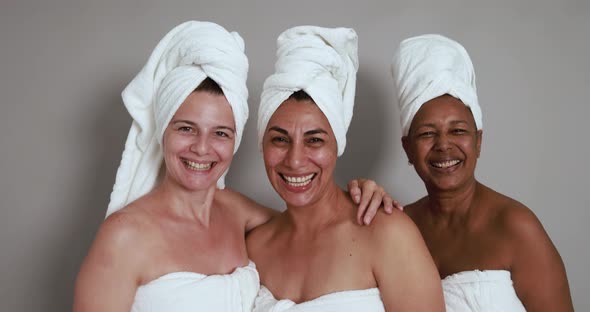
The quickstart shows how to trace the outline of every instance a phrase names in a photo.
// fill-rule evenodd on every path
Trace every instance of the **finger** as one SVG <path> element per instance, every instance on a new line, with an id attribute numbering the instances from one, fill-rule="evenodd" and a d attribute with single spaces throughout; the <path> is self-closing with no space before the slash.
<path id="1" fill-rule="evenodd" d="M 403 205 L 396 200 L 393 200 L 393 206 L 397 209 L 401 211 L 404 211 L 404 209 Z"/>
<path id="2" fill-rule="evenodd" d="M 383 193 L 375 193 L 368 206 L 367 211 L 364 216 L 364 223 L 365 225 L 369 225 L 375 216 L 382 202 L 383 197 L 381 194 Z"/>
<path id="3" fill-rule="evenodd" d="M 371 195 L 379 190 L 380 186 L 374 181 L 369 179 L 359 179 L 359 182 L 362 182 L 358 185 L 362 188 L 363 193 L 371 194 Z"/>
<path id="4" fill-rule="evenodd" d="M 360 197 L 360 201 L 358 205 L 357 216 L 357 220 L 360 225 L 364 223 L 363 219 L 366 214 L 366 211 L 368 207 L 370 200 L 371 202 L 372 193 L 367 193 L 364 190 Z"/>
<path id="5" fill-rule="evenodd" d="M 388 195 L 386 195 L 385 197 L 384 195 L 383 201 L 384 209 L 386 213 L 391 214 L 393 211 L 394 207 L 392 198 Z"/>
<path id="6" fill-rule="evenodd" d="M 361 190 L 359 186 L 359 183 L 357 179 L 350 181 L 347 186 L 348 186 L 348 190 L 351 197 L 354 203 L 358 204 L 360 202 L 361 194 Z"/>

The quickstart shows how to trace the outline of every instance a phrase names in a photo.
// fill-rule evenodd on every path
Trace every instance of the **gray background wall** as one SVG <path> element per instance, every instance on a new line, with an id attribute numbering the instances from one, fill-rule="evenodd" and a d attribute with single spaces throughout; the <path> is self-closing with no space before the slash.
<path id="1" fill-rule="evenodd" d="M 155 0 L 52 1 L 2 0 L 0 7 L 0 257 L 0 311 L 66 311 L 71 309 L 73 282 L 79 266 L 104 215 L 130 121 L 119 94 L 141 67 L 158 40 L 175 25 L 190 19 L 214 21 L 244 36 L 251 67 L 249 78 L 251 116 L 241 148 L 234 161 L 227 184 L 265 204 L 282 208 L 267 182 L 256 143 L 255 118 L 263 80 L 273 70 L 276 36 L 288 27 L 304 24 L 353 27 L 359 35 L 360 51 L 357 100 L 346 153 L 340 160 L 337 175 L 341 182 L 353 177 L 370 177 L 382 183 L 399 200 L 406 204 L 426 193 L 421 182 L 408 164 L 401 148 L 397 105 L 389 72 L 390 57 L 399 41 L 409 36 L 425 33 L 442 33 L 463 43 L 471 55 L 477 71 L 479 96 L 484 112 L 484 144 L 477 172 L 480 181 L 526 204 L 539 216 L 565 261 L 576 310 L 590 310 L 590 273 L 587 269 L 590 257 L 585 238 L 588 234 L 588 164 L 589 154 L 587 96 L 590 68 L 590 6 L 588 1 L 445 1 L 429 0 L 397 1 L 349 1 L 337 0 L 295 1 Z"/>

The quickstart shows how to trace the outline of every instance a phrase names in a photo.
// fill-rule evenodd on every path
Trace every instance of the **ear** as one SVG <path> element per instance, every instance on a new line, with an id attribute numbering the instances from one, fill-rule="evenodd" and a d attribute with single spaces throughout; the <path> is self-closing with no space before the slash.
<path id="1" fill-rule="evenodd" d="M 483 135 L 483 129 L 482 131 L 481 129 L 477 131 L 476 138 L 476 139 L 477 157 L 479 158 L 481 150 L 481 147 Z"/>
<path id="2" fill-rule="evenodd" d="M 408 162 L 410 165 L 413 164 L 413 160 L 412 159 L 410 145 L 408 136 L 403 136 L 401 139 L 402 145 L 408 159 Z"/>

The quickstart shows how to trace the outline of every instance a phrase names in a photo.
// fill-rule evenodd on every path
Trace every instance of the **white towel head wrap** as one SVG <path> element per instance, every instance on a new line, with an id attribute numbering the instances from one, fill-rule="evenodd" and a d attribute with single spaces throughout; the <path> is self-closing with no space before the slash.
<path id="1" fill-rule="evenodd" d="M 264 132 L 271 117 L 278 107 L 296 91 L 302 90 L 310 96 L 327 118 L 336 137 L 339 157 L 343 152 L 346 144 L 346 133 L 352 119 L 356 84 L 356 75 L 358 68 L 358 42 L 356 33 L 353 29 L 345 28 L 325 28 L 313 26 L 298 26 L 285 31 L 277 38 L 277 60 L 275 66 L 275 73 L 268 77 L 264 83 L 258 115 L 258 138 L 261 147 Z"/>
<path id="2" fill-rule="evenodd" d="M 107 212 L 107 216 L 152 190 L 156 185 L 160 167 L 163 161 L 162 140 L 164 132 L 174 114 L 187 97 L 208 77 L 215 81 L 221 88 L 233 111 L 236 129 L 234 152 L 238 149 L 248 113 L 246 80 L 248 68 L 248 61 L 244 51 L 244 40 L 235 32 L 229 32 L 217 24 L 206 22 L 188 21 L 174 28 L 159 42 L 144 67 L 125 89 L 122 94 L 123 101 L 133 120 L 116 178 Z M 218 188 L 224 188 L 224 173 L 217 183 Z"/>
<path id="3" fill-rule="evenodd" d="M 430 34 L 409 38 L 401 42 L 398 50 L 393 59 L 392 70 L 398 93 L 400 110 L 400 114 L 403 136 L 407 136 L 413 119 L 417 112 L 424 103 L 441 95 L 448 94 L 460 100 L 471 109 L 477 128 L 482 130 L 482 113 L 479 105 L 476 91 L 475 74 L 471 60 L 466 50 L 457 42 L 440 35 Z"/>

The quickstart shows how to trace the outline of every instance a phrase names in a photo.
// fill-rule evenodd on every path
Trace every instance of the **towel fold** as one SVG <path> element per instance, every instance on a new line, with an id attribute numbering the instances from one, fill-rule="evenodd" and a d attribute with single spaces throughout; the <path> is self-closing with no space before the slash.
<path id="1" fill-rule="evenodd" d="M 392 70 L 398 93 L 400 110 L 400 116 L 403 134 L 407 135 L 412 121 L 419 108 L 426 102 L 444 94 L 448 94 L 460 100 L 471 109 L 477 128 L 482 130 L 482 114 L 476 91 L 475 74 L 472 62 L 466 50 L 457 42 L 440 35 L 429 34 L 410 38 L 402 41 L 393 59 Z"/>
<path id="2" fill-rule="evenodd" d="M 500 270 L 475 270 L 473 271 L 464 271 L 445 277 L 442 281 L 446 310 L 450 312 L 471 311 L 507 311 L 522 312 L 526 311 L 522 303 L 518 297 L 514 288 L 510 271 Z"/>
<path id="3" fill-rule="evenodd" d="M 122 94 L 123 101 L 133 120 L 127 139 L 108 207 L 107 216 L 153 189 L 157 182 L 158 174 L 163 160 L 161 144 L 164 132 L 174 114 L 190 93 L 194 91 L 206 77 L 211 78 L 220 86 L 233 111 L 236 129 L 234 152 L 238 149 L 248 113 L 246 80 L 248 68 L 248 61 L 244 51 L 244 40 L 235 32 L 229 32 L 217 24 L 206 22 L 189 21 L 174 27 L 156 46 L 144 67 L 125 89 Z M 224 188 L 224 173 L 217 183 L 219 188 Z"/>
<path id="4" fill-rule="evenodd" d="M 358 63 L 357 49 L 358 50 L 357 36 L 354 30 L 349 28 L 325 28 L 313 26 L 299 26 L 284 31 L 277 39 L 278 48 L 274 74 L 267 78 L 264 84 L 258 114 L 258 132 L 260 145 L 269 120 L 278 107 L 292 94 L 297 91 L 302 90 L 312 97 L 314 101 L 327 118 L 336 137 L 338 148 L 338 157 L 343 153 L 346 143 L 346 133 L 352 119 Z"/>
<path id="5" fill-rule="evenodd" d="M 255 299 L 260 286 L 259 277 L 255 264 L 251 262 L 246 266 L 237 268 L 230 274 L 208 275 L 192 272 L 175 272 L 169 273 L 138 287 L 131 310 L 131 312 L 174 312 L 207 311 L 248 312 L 252 311 Z"/>
<path id="6" fill-rule="evenodd" d="M 261 286 L 255 301 L 253 312 L 326 312 L 368 311 L 375 312 L 385 311 L 384 305 L 382 301 L 379 289 L 375 288 L 356 290 L 348 290 L 330 293 L 305 302 L 296 303 L 288 299 L 277 300 L 267 287 Z"/>

